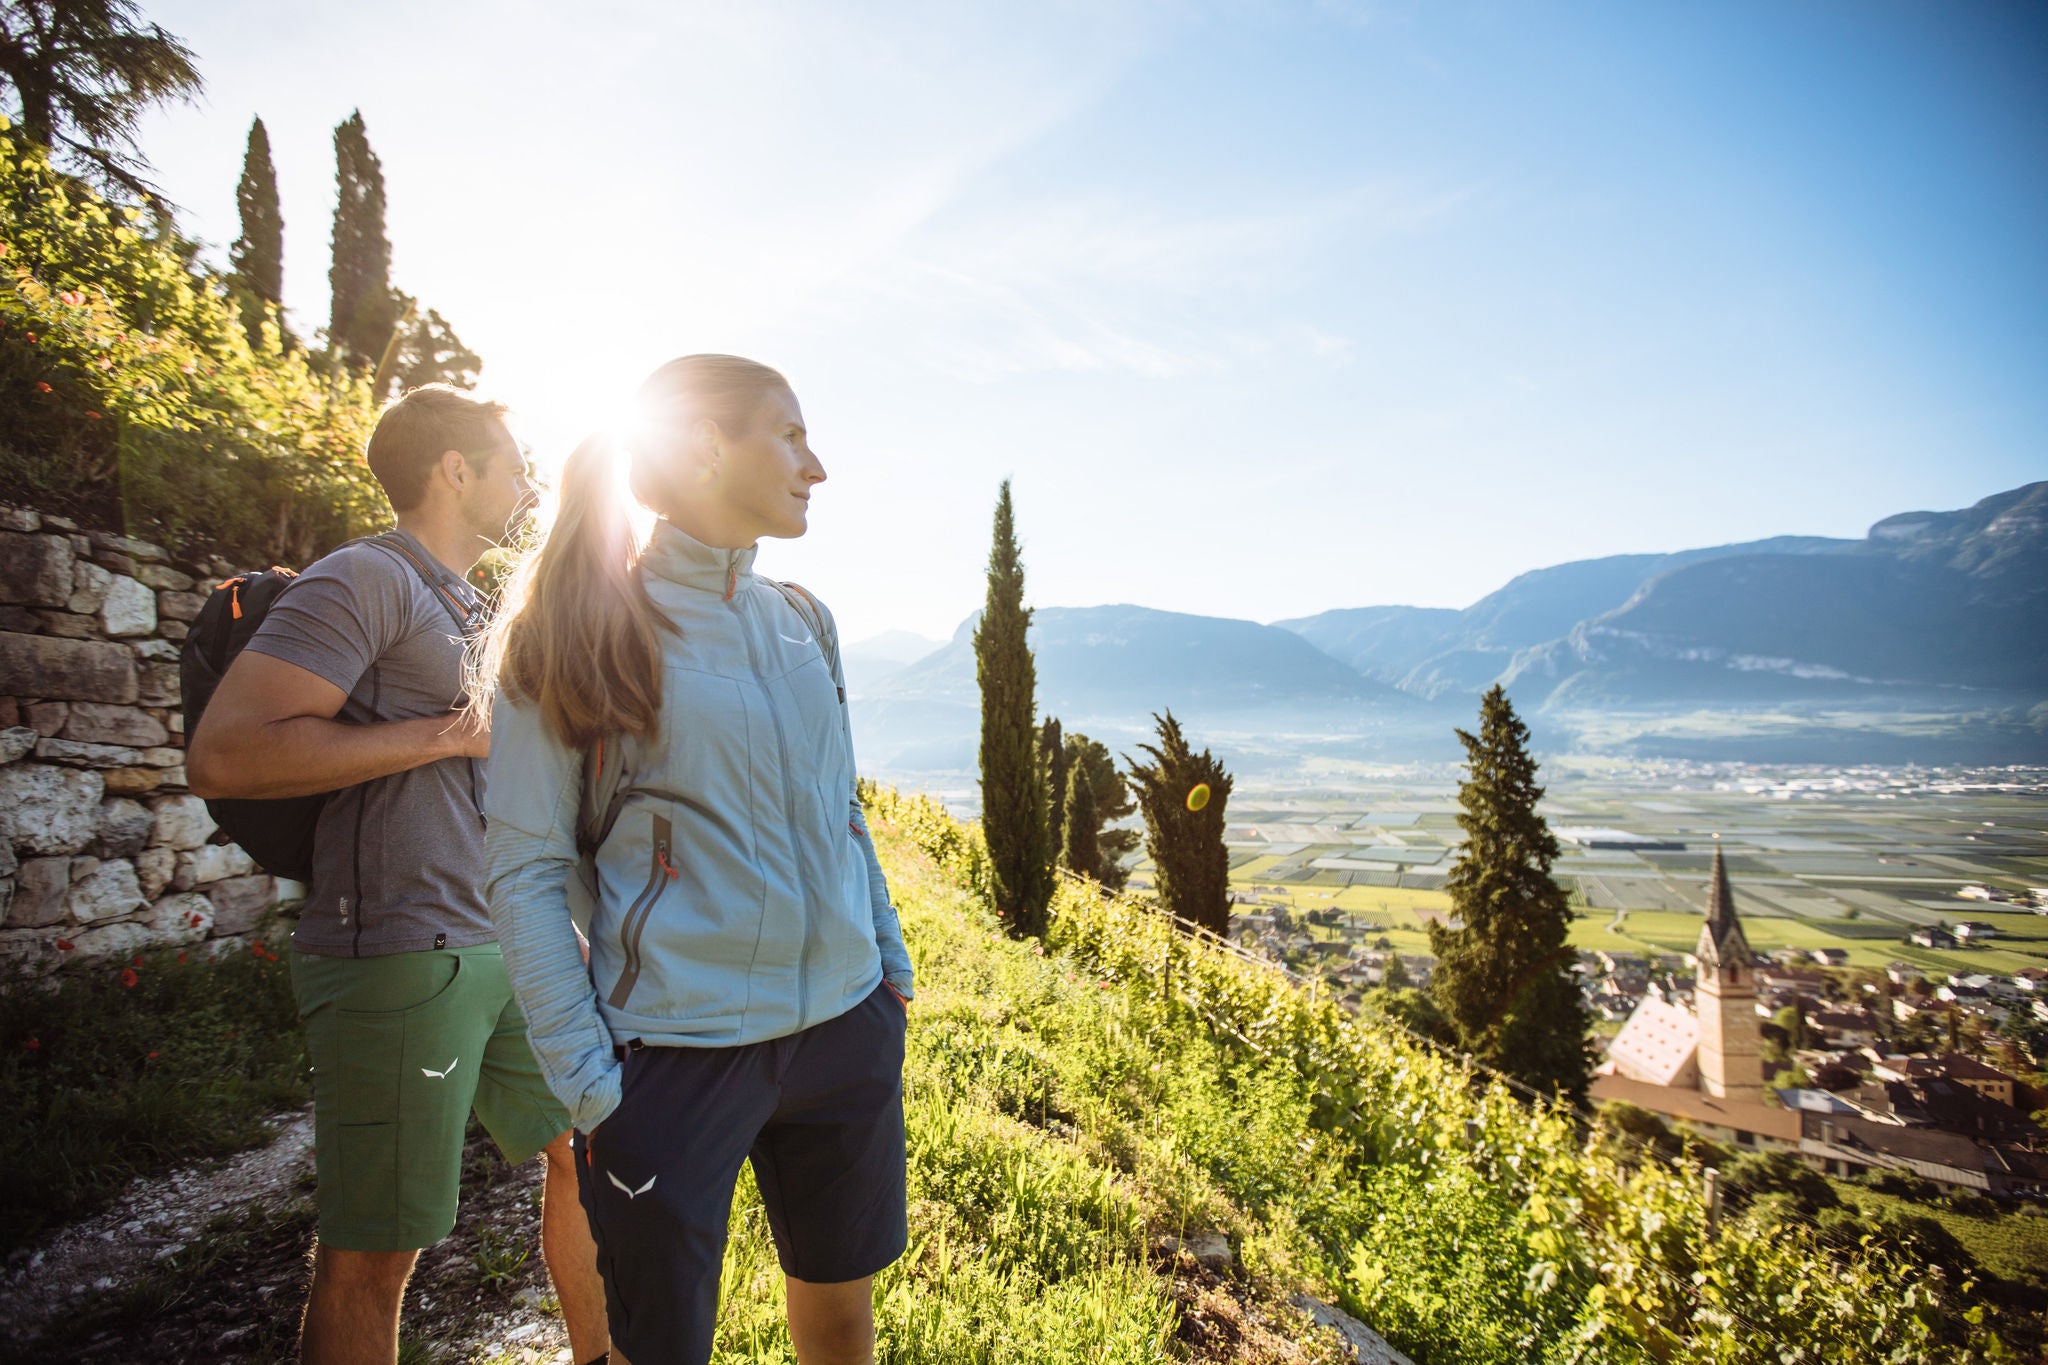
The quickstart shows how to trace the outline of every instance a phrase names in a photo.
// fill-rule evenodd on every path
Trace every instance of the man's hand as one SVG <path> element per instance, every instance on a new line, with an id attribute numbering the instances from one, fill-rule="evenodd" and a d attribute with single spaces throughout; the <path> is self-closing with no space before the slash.
<path id="1" fill-rule="evenodd" d="M 360 725 L 334 720 L 347 698 L 341 689 L 312 672 L 268 655 L 245 650 L 235 658 L 209 703 L 197 731 L 188 737 L 187 780 L 192 792 L 206 798 L 281 798 L 333 791 L 451 757 L 487 756 L 490 738 L 461 713 Z"/>

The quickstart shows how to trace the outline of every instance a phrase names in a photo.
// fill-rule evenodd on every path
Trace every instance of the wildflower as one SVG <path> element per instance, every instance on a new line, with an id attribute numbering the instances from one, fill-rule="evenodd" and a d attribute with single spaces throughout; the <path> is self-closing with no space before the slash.
<path id="1" fill-rule="evenodd" d="M 33 1052 L 40 1049 L 40 1042 L 38 1038 L 30 1037 L 25 1044 L 26 1049 Z"/>
<path id="2" fill-rule="evenodd" d="M 102 420 L 102 415 L 99 411 L 93 410 L 87 410 L 84 414 L 89 420 Z"/>
<path id="3" fill-rule="evenodd" d="M 143 959 L 141 955 L 137 953 L 132 959 L 131 964 L 133 967 L 140 968 L 143 964 Z"/>
<path id="4" fill-rule="evenodd" d="M 147 1055 L 147 1060 L 153 1061 L 158 1059 L 160 1055 L 158 1051 L 150 1051 Z"/>
<path id="5" fill-rule="evenodd" d="M 26 334 L 26 339 L 29 344 L 36 344 L 38 340 L 37 334 L 30 332 Z"/>
<path id="6" fill-rule="evenodd" d="M 176 957 L 176 962 L 183 965 L 187 960 L 187 953 L 181 950 Z"/>
<path id="7" fill-rule="evenodd" d="M 110 356 L 101 356 L 97 362 L 97 367 L 103 370 L 109 370 L 113 368 L 114 362 Z"/>
<path id="8" fill-rule="evenodd" d="M 52 386 L 47 381 L 38 381 L 35 386 L 38 392 L 46 394 L 53 392 Z"/>
<path id="9" fill-rule="evenodd" d="M 123 969 L 120 977 L 121 983 L 125 988 L 132 988 L 138 984 L 139 978 L 136 972 L 132 969 Z"/>
<path id="10" fill-rule="evenodd" d="M 71 942 L 65 939 L 60 938 L 55 941 L 54 945 L 59 951 L 68 952 L 73 951 L 75 945 Z"/>
<path id="11" fill-rule="evenodd" d="M 1111 982 L 1105 979 L 1099 983 L 1100 989 L 1107 990 L 1111 988 Z"/>
<path id="12" fill-rule="evenodd" d="M 80 291 L 62 291 L 57 296 L 59 301 L 67 306 L 76 307 L 83 306 L 85 302 L 85 295 Z"/>

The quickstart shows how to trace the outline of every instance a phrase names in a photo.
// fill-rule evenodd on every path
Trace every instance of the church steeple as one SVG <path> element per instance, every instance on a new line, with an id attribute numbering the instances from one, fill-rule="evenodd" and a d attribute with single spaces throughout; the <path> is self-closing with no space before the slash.
<path id="1" fill-rule="evenodd" d="M 1759 1029 L 1754 1011 L 1756 988 L 1754 974 L 1756 959 L 1742 929 L 1727 876 L 1723 852 L 1716 836 L 1706 920 L 1698 939 L 1695 1005 L 1699 1031 L 1699 1080 L 1702 1091 L 1718 1097 L 1756 1101 L 1762 1097 Z"/>
<path id="2" fill-rule="evenodd" d="M 1749 968 L 1755 966 L 1755 957 L 1740 924 L 1726 871 L 1723 851 L 1717 834 L 1710 880 L 1706 919 L 1696 953 L 1704 968 L 1710 965 L 1717 968 Z"/>

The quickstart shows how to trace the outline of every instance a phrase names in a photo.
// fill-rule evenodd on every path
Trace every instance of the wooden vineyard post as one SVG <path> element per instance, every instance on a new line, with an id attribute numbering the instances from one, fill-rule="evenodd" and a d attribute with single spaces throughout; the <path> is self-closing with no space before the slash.
<path id="1" fill-rule="evenodd" d="M 1707 1168 L 1704 1173 L 1705 1211 L 1705 1240 L 1709 1243 L 1714 1241 L 1717 1234 L 1721 1203 L 1721 1191 L 1719 1173 L 1716 1168 Z"/>

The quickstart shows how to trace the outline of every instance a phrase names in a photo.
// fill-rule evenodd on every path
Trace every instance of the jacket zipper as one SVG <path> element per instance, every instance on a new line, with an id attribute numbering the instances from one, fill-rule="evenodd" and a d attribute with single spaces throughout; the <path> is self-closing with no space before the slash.
<path id="1" fill-rule="evenodd" d="M 749 621 L 740 603 L 734 600 L 730 606 L 739 620 L 740 630 L 747 652 L 750 667 L 768 710 L 776 737 L 786 825 L 800 885 L 798 898 L 801 930 L 798 970 L 798 1019 L 800 1026 L 809 1019 L 807 968 L 811 937 L 808 895 L 812 882 L 804 865 L 803 844 L 798 834 L 790 772 L 790 752 L 781 713 L 761 671 Z"/>
<path id="2" fill-rule="evenodd" d="M 668 861 L 673 828 L 668 818 L 653 817 L 654 854 L 646 888 L 629 908 L 621 924 L 620 937 L 625 964 L 607 1002 L 612 1008 L 622 1008 L 634 987 L 642 967 L 640 945 L 645 926 L 660 892 L 664 878 L 675 879 L 678 875 Z"/>

